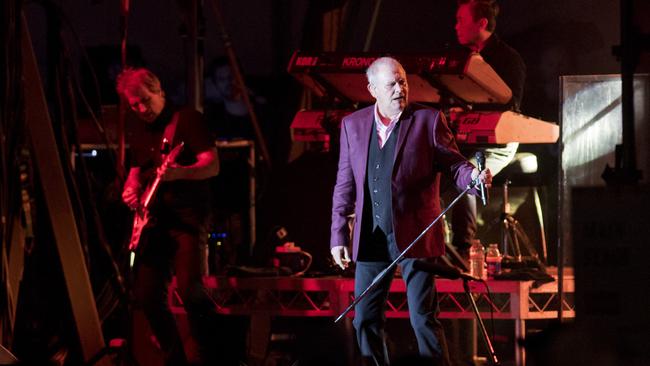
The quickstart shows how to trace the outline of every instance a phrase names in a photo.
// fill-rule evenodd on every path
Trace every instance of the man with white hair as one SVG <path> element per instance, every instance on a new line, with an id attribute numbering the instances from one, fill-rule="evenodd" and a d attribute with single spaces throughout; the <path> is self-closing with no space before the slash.
<path id="1" fill-rule="evenodd" d="M 436 110 L 408 104 L 408 84 L 405 71 L 396 59 L 382 57 L 373 62 L 367 70 L 368 88 L 376 103 L 347 116 L 342 122 L 337 180 L 334 190 L 330 247 L 333 258 L 341 268 L 346 268 L 351 261 L 348 249 L 351 243 L 352 260 L 356 261 L 355 282 L 355 297 L 365 290 L 377 274 L 384 270 L 415 237 L 440 213 L 439 186 L 441 173 L 449 175 L 460 189 L 467 186 L 472 179 L 480 175 L 480 180 L 488 185 L 492 182 L 489 170 L 480 172 L 460 154 L 442 113 Z M 406 255 L 399 263 L 406 284 L 410 320 L 416 336 L 420 354 L 447 366 L 449 360 L 443 330 L 437 319 L 437 298 L 432 275 L 414 268 L 413 264 L 417 258 L 433 259 L 444 254 L 443 232 L 441 225 L 435 225 Z M 354 323 L 358 343 L 364 360 L 377 365 L 389 365 L 384 333 L 384 310 L 393 274 L 389 273 L 383 281 L 356 305 Z M 352 234 L 347 221 L 353 214 L 356 218 Z"/>

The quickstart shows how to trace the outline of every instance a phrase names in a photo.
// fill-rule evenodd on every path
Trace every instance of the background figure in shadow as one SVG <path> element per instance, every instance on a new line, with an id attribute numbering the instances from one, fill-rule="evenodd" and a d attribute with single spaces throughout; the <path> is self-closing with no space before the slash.
<path id="1" fill-rule="evenodd" d="M 204 112 L 210 129 L 217 138 L 229 140 L 234 139 L 246 139 L 255 140 L 254 130 L 250 119 L 250 115 L 242 96 L 242 92 L 235 82 L 227 57 L 220 57 L 211 62 L 206 72 L 205 85 Z M 264 129 L 267 114 L 265 109 L 267 102 L 265 98 L 254 94 L 251 90 L 246 90 L 261 124 L 260 128 Z"/>

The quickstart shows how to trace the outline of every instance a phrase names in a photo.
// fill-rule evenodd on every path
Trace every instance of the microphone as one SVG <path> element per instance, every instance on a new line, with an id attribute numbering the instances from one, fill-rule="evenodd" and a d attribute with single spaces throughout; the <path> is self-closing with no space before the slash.
<path id="1" fill-rule="evenodd" d="M 482 279 L 473 276 L 467 273 L 462 272 L 456 267 L 450 266 L 443 264 L 438 263 L 434 263 L 422 260 L 416 260 L 413 265 L 413 268 L 417 270 L 433 274 L 443 278 L 450 279 L 459 279 L 475 281 L 482 281 Z"/>
<path id="2" fill-rule="evenodd" d="M 487 188 L 486 188 L 484 183 L 479 181 L 478 186 L 480 194 L 481 200 L 483 206 L 486 206 L 488 202 L 488 193 Z M 475 154 L 475 158 L 477 162 L 477 168 L 479 171 L 479 175 L 485 168 L 485 157 L 483 153 L 484 152 L 478 151 Z"/>

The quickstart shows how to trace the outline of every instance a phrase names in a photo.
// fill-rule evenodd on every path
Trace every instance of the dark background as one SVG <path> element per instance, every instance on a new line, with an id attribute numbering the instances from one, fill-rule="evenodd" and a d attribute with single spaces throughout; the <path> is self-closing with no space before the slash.
<path id="1" fill-rule="evenodd" d="M 265 113 L 261 113 L 260 119 L 275 167 L 272 173 L 257 171 L 258 247 L 262 247 L 278 226 L 286 227 L 293 240 L 315 254 L 317 267 L 325 265 L 324 260 L 328 256 L 329 214 L 336 159 L 332 154 L 291 154 L 292 144 L 289 135 L 289 125 L 300 105 L 301 87 L 286 71 L 290 56 L 296 50 L 318 52 L 324 50 L 323 14 L 346 4 L 345 14 L 341 22 L 328 25 L 338 27 L 333 45 L 338 52 L 362 51 L 365 42 L 375 2 L 368 0 L 303 1 L 299 0 L 242 0 L 218 2 L 248 86 L 265 101 Z M 550 121 L 559 120 L 558 79 L 561 75 L 620 73 L 620 66 L 611 48 L 620 43 L 619 2 L 610 0 L 525 1 L 502 0 L 496 31 L 504 40 L 520 52 L 527 66 L 527 80 L 521 109 L 524 114 Z M 181 2 L 170 0 L 131 1 L 128 25 L 129 63 L 146 66 L 159 75 L 169 98 L 179 102 L 184 102 L 185 64 Z M 65 52 L 88 86 L 89 75 L 81 51 L 87 51 L 97 74 L 104 104 L 116 103 L 113 82 L 119 63 L 118 47 L 120 34 L 119 3 L 108 1 L 59 1 L 67 25 L 62 34 L 70 42 Z M 414 0 L 410 1 L 384 0 L 381 5 L 369 51 L 387 53 L 427 53 L 455 44 L 455 1 Z M 551 260 L 556 240 L 557 145 L 525 145 L 518 150 L 536 153 L 539 164 L 538 174 Z M 48 21 L 40 1 L 26 6 L 33 41 L 44 75 L 48 74 L 47 61 L 52 57 L 47 51 Z M 206 64 L 225 53 L 210 1 L 205 1 L 199 27 L 204 30 L 203 55 Z M 246 184 L 245 167 L 237 166 L 241 162 L 224 160 L 224 173 L 220 179 L 234 182 L 235 188 L 221 183 L 217 196 L 228 196 L 231 206 L 239 201 L 247 206 L 246 192 L 239 189 Z M 650 15 L 647 2 L 636 1 L 635 25 L 647 33 Z M 650 71 L 648 55 L 643 55 L 638 72 Z M 524 226 L 535 219 L 521 214 Z M 498 206 L 499 192 L 493 189 L 494 204 Z M 538 236 L 532 234 L 532 238 L 539 248 Z M 248 223 L 238 218 L 234 222 Z"/>
<path id="2" fill-rule="evenodd" d="M 275 166 L 272 173 L 262 170 L 257 172 L 258 248 L 267 249 L 260 254 L 267 259 L 274 244 L 273 230 L 279 226 L 287 227 L 291 240 L 315 255 L 314 269 L 327 268 L 331 196 L 336 168 L 335 154 L 306 152 L 289 161 L 292 144 L 289 138 L 289 125 L 300 104 L 301 86 L 285 72 L 290 56 L 294 50 L 323 51 L 323 14 L 345 2 L 333 0 L 224 0 L 219 2 L 229 34 L 250 88 L 266 100 L 267 111 L 262 121 Z M 502 0 L 496 31 L 504 40 L 520 52 L 528 69 L 522 108 L 524 114 L 550 121 L 559 121 L 559 75 L 620 73 L 620 66 L 610 49 L 620 42 L 619 2 L 611 0 Z M 82 54 L 88 51 L 100 83 L 103 105 L 117 102 L 113 87 L 120 37 L 119 1 L 69 0 L 48 2 L 59 6 L 64 16 L 62 36 L 68 41 L 67 46 L 57 50 L 67 58 L 86 86 L 89 76 Z M 178 1 L 166 0 L 131 1 L 128 32 L 130 62 L 146 66 L 159 75 L 169 97 L 182 100 L 185 69 L 181 14 Z M 456 2 L 439 0 L 383 0 L 369 52 L 426 53 L 455 43 L 454 27 Z M 60 331 L 63 321 L 52 314 L 65 313 L 67 297 L 61 283 L 49 287 L 46 278 L 54 282 L 61 274 L 51 268 L 54 249 L 50 247 L 37 262 L 34 258 L 23 285 L 32 301 L 32 307 L 23 305 L 29 327 L 24 327 L 22 355 L 58 348 L 56 342 L 45 336 L 44 326 L 36 323 L 34 314 L 42 311 L 62 340 L 75 338 Z M 551 257 L 556 243 L 557 149 L 555 145 L 520 146 L 520 151 L 531 151 L 539 157 L 539 180 L 547 224 L 547 238 Z M 348 0 L 346 21 L 340 25 L 335 49 L 341 52 L 362 51 L 375 1 L 367 0 Z M 48 48 L 48 18 L 42 1 L 25 3 L 26 17 L 44 80 L 48 84 L 48 64 L 54 56 Z M 205 63 L 225 54 L 223 44 L 217 30 L 216 21 L 206 0 L 203 12 L 205 35 L 203 47 Z M 246 184 L 246 169 L 237 153 L 225 154 L 222 179 L 239 187 Z M 638 0 L 634 24 L 646 33 L 650 31 L 650 4 L 644 0 Z M 106 162 L 96 161 L 90 164 L 99 187 L 109 185 L 111 165 Z M 114 196 L 99 196 L 113 200 L 102 213 L 114 218 L 124 214 Z M 242 213 L 246 210 L 246 191 L 217 192 L 235 202 L 240 199 Z M 125 228 L 107 223 L 109 239 L 119 241 Z M 40 305 L 38 298 L 53 298 L 58 305 L 49 311 Z M 637 72 L 650 72 L 650 58 L 644 54 Z M 49 241 L 46 226 L 41 231 L 39 245 Z M 517 213 L 524 226 L 535 219 Z M 493 205 L 499 206 L 499 191 L 493 189 Z M 100 264 L 91 269 L 91 277 L 104 269 Z M 513 190 L 525 196 L 525 187 Z M 46 215 L 43 206 L 39 214 Z"/>
<path id="3" fill-rule="evenodd" d="M 523 55 L 527 65 L 529 81 L 524 106 L 533 108 L 537 101 L 527 95 L 544 86 L 550 100 L 557 100 L 557 76 L 567 74 L 591 74 L 614 73 L 619 71 L 617 60 L 611 54 L 611 47 L 619 42 L 619 6 L 617 1 L 606 0 L 528 1 L 505 0 L 499 2 L 501 9 L 496 31 Z M 219 1 L 228 31 L 245 74 L 253 78 L 273 78 L 284 74 L 292 51 L 299 49 L 315 51 L 323 50 L 317 13 L 344 1 L 257 0 Z M 370 50 L 377 52 L 426 52 L 454 43 L 455 1 L 414 0 L 410 1 L 384 0 L 382 4 Z M 180 12 L 176 1 L 168 0 L 132 1 L 129 19 L 129 44 L 137 46 L 147 65 L 160 76 L 166 89 L 175 89 L 184 78 L 184 60 L 182 42 L 179 32 L 181 25 Z M 115 2 L 98 0 L 78 1 L 61 1 L 61 6 L 84 47 L 115 46 L 119 44 L 119 7 Z M 348 3 L 349 20 L 342 27 L 337 49 L 343 51 L 362 51 L 375 1 L 357 0 Z M 205 63 L 225 53 L 218 32 L 214 15 L 206 1 L 203 13 L 205 24 Z M 43 61 L 46 25 L 42 9 L 37 3 L 27 7 L 32 39 Z M 638 0 L 638 24 L 643 25 L 648 16 L 647 5 Z M 557 120 L 557 110 L 544 110 L 534 114 Z"/>

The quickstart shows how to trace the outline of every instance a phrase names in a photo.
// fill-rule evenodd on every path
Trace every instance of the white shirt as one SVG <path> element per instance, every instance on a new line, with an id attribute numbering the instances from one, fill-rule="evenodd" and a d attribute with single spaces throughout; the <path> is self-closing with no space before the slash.
<path id="1" fill-rule="evenodd" d="M 377 104 L 375 104 L 374 113 L 375 124 L 377 132 L 380 149 L 381 147 L 382 149 L 386 142 L 389 138 L 397 123 L 402 113 L 402 112 L 399 113 L 391 119 L 390 123 L 387 126 L 382 123 L 379 113 Z"/>

